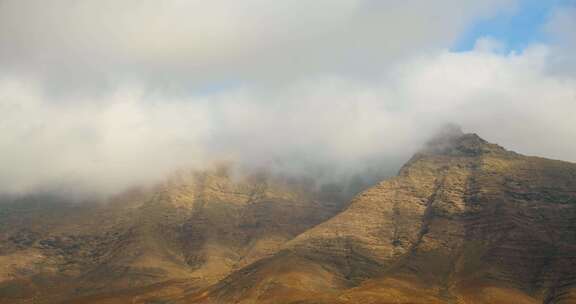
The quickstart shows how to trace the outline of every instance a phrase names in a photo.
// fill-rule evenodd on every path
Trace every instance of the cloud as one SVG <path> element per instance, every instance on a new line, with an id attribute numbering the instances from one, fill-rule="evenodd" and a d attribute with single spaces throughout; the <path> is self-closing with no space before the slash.
<path id="1" fill-rule="evenodd" d="M 290 0 L 282 1 L 248 0 L 241 1 L 227 0 L 202 1 L 198 0 L 126 0 L 120 1 L 54 0 L 49 3 L 39 0 L 2 0 L 0 4 L 0 65 L 15 71 L 42 75 L 46 81 L 70 88 L 64 84 L 72 82 L 73 87 L 90 83 L 115 83 L 123 78 L 149 80 L 149 85 L 181 82 L 188 86 L 202 86 L 207 83 L 229 81 L 283 81 L 318 74 L 342 73 L 361 77 L 378 72 L 389 63 L 409 53 L 450 44 L 465 26 L 475 18 L 489 14 L 496 9 L 509 6 L 512 0 L 469 1 L 441 0 L 432 2 L 412 1 L 336 0 Z"/>
<path id="2" fill-rule="evenodd" d="M 576 129 L 573 119 L 576 115 L 576 80 L 547 74 L 547 52 L 545 48 L 536 48 L 521 54 L 504 55 L 478 50 L 466 53 L 443 52 L 403 62 L 390 71 L 390 76 L 379 82 L 369 84 L 338 78 L 309 79 L 273 92 L 263 92 L 256 87 L 246 87 L 232 91 L 204 97 L 174 98 L 140 87 L 123 88 L 94 100 L 54 101 L 39 93 L 38 89 L 23 82 L 5 80 L 0 83 L 1 129 L 2 170 L 0 177 L 4 190 L 22 190 L 52 182 L 81 181 L 96 189 L 116 190 L 135 182 L 145 182 L 157 179 L 178 167 L 198 165 L 215 158 L 232 157 L 252 165 L 272 165 L 281 160 L 288 169 L 301 169 L 310 164 L 329 164 L 343 170 L 362 170 L 370 161 L 404 159 L 420 146 L 435 129 L 448 122 L 454 122 L 489 139 L 524 153 L 541 155 L 575 161 L 576 149 Z"/>
<path id="3" fill-rule="evenodd" d="M 145 96 L 141 88 L 127 87 L 97 98 L 86 96 L 79 100 L 77 95 L 73 101 L 55 101 L 42 94 L 38 87 L 25 80 L 5 78 L 0 81 L 0 149 L 2 153 L 0 165 L 3 169 L 0 175 L 0 192 L 26 192 L 47 188 L 46 190 L 70 187 L 80 187 L 79 191 L 109 193 L 135 184 L 155 181 L 179 166 L 198 165 L 197 149 L 200 145 L 201 136 L 205 134 L 207 116 L 201 107 L 183 100 L 173 101 L 163 98 L 161 105 L 151 96 Z"/>
<path id="4" fill-rule="evenodd" d="M 327 180 L 360 174 L 376 167 L 382 175 L 392 173 L 441 126 L 449 121 L 518 152 L 576 161 L 576 124 L 576 79 L 573 73 L 560 72 L 557 62 L 567 50 L 573 50 L 570 35 L 563 37 L 565 13 L 558 13 L 548 26 L 559 37 L 557 42 L 532 46 L 521 53 L 504 53 L 503 43 L 488 37 L 480 39 L 472 52 L 454 53 L 446 49 L 467 21 L 508 3 L 440 0 L 433 5 L 407 1 L 402 4 L 379 1 L 285 1 L 272 4 L 262 1 L 163 1 L 161 6 L 158 1 L 53 1 L 49 6 L 33 1 L 4 1 L 0 2 L 0 64 L 6 67 L 0 76 L 0 192 L 18 193 L 47 189 L 74 189 L 81 192 L 113 193 L 131 185 L 156 182 L 175 169 L 185 167 L 201 167 L 214 160 L 231 158 L 249 166 L 264 166 L 292 174 L 312 174 Z"/>
<path id="5" fill-rule="evenodd" d="M 403 103 L 409 104 L 408 109 L 422 114 L 422 118 L 434 122 L 445 120 L 462 125 L 466 130 L 476 132 L 490 141 L 496 142 L 522 153 L 575 161 L 576 144 L 569 139 L 576 135 L 576 124 L 572 118 L 576 116 L 576 79 L 566 75 L 559 75 L 550 70 L 550 64 L 554 62 L 553 49 L 545 46 L 536 46 L 526 50 L 521 54 L 503 54 L 490 52 L 480 49 L 465 53 L 445 53 L 432 58 L 426 57 L 400 68 L 404 75 L 401 81 L 403 90 Z"/>
<path id="6" fill-rule="evenodd" d="M 553 50 L 554 54 L 554 61 L 550 67 L 558 73 L 571 74 L 572 76 L 576 76 L 576 58 L 572 55 L 576 49 L 576 36 L 573 30 L 576 26 L 576 5 L 557 8 L 553 13 L 545 29 L 551 38 L 552 42 L 551 43 L 555 46 Z"/>

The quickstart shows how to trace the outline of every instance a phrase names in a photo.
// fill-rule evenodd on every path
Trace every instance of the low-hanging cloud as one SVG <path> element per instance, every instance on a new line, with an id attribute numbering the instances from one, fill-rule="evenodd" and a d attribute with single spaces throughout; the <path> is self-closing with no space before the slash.
<path id="1" fill-rule="evenodd" d="M 428 11 L 414 10 L 418 5 L 409 1 L 402 5 L 371 1 L 318 1 L 308 5 L 294 1 L 266 6 L 259 1 L 236 2 L 216 1 L 210 4 L 172 0 L 159 7 L 156 1 L 126 1 L 114 11 L 114 2 L 57 1 L 44 12 L 36 9 L 41 5 L 34 1 L 2 1 L 4 15 L 10 8 L 34 19 L 14 32 L 5 31 L 7 25 L 15 26 L 18 17 L 0 18 L 0 63 L 8 67 L 0 76 L 0 192 L 19 193 L 41 189 L 74 187 L 80 191 L 111 193 L 132 185 L 158 181 L 171 171 L 184 167 L 201 167 L 214 160 L 233 159 L 250 166 L 265 166 L 300 174 L 316 166 L 332 168 L 330 176 L 355 174 L 374 166 L 387 166 L 381 170 L 395 170 L 440 126 L 450 121 L 518 152 L 576 161 L 576 124 L 576 77 L 558 68 L 558 63 L 572 46 L 559 29 L 568 11 L 558 12 L 547 27 L 557 35 L 559 42 L 533 46 L 520 53 L 502 53 L 488 36 L 480 40 L 473 51 L 456 53 L 442 48 L 456 37 L 458 30 L 480 8 L 483 15 L 496 7 L 508 7 L 509 2 L 439 1 L 436 5 L 445 9 L 450 5 L 463 14 L 435 25 L 419 24 L 439 8 L 425 5 Z M 378 15 L 355 24 L 359 14 Z M 79 78 L 65 82 L 67 70 Z M 53 92 L 54 79 L 64 94 Z M 206 81 L 202 91 L 196 91 L 196 83 Z M 331 48 L 344 48 L 332 57 Z M 366 35 L 353 41 L 348 35 Z M 101 86 L 102 78 L 115 81 Z M 286 59 L 295 54 L 298 64 Z M 200 18 L 198 11 L 211 13 Z M 60 39 L 53 48 L 49 42 Z M 46 25 L 46 36 L 39 31 Z M 231 85 L 226 75 L 233 75 Z M 17 38 L 18 44 L 7 46 Z M 320 13 L 330 10 L 330 16 Z"/>

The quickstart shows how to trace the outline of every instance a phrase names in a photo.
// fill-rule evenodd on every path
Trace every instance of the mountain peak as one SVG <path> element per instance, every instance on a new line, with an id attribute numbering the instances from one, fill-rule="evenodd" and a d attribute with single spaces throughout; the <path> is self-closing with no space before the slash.
<path id="1" fill-rule="evenodd" d="M 458 156 L 478 156 L 486 153 L 505 152 L 507 151 L 499 145 L 490 143 L 474 133 L 464 133 L 459 126 L 453 125 L 447 125 L 438 132 L 425 146 L 420 153 L 427 154 L 438 154 Z"/>

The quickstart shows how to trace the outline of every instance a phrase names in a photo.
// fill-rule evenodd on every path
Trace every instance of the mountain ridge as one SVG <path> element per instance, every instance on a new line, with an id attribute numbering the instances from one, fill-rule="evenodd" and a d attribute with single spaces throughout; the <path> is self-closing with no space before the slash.
<path id="1" fill-rule="evenodd" d="M 263 174 L 233 176 L 226 165 L 205 171 L 178 172 L 165 182 L 148 190 L 135 190 L 115 197 L 106 205 L 93 204 L 69 205 L 56 200 L 54 204 L 25 201 L 2 205 L 6 213 L 3 219 L 6 229 L 0 230 L 0 274 L 5 273 L 0 279 L 0 303 L 27 303 L 35 292 L 44 295 L 42 300 L 34 299 L 37 303 L 58 303 L 67 299 L 96 297 L 100 294 L 123 294 L 175 282 L 184 289 L 204 287 L 216 282 L 232 270 L 272 253 L 284 242 L 313 225 L 326 219 L 340 208 L 339 201 L 319 200 L 314 193 L 291 181 Z"/>
<path id="2" fill-rule="evenodd" d="M 285 245 L 285 250 L 243 273 L 235 273 L 200 296 L 188 298 L 191 303 L 297 303 L 309 301 L 315 303 L 384 303 L 397 301 L 411 303 L 509 303 L 514 299 L 515 303 L 571 303 L 576 300 L 574 292 L 576 277 L 566 269 L 576 269 L 576 234 L 576 164 L 524 156 L 485 141 L 475 134 L 457 134 L 434 140 L 403 167 L 397 177 L 386 180 L 356 196 L 347 209 L 325 222 L 303 233 Z M 292 271 L 281 265 L 307 265 Z M 297 283 L 305 280 L 315 283 L 302 286 Z"/>
<path id="3" fill-rule="evenodd" d="M 309 191 L 308 181 L 289 181 L 259 174 L 237 178 L 224 166 L 211 171 L 177 174 L 152 192 L 133 192 L 117 198 L 120 203 L 109 209 L 56 209 L 42 218 L 41 211 L 19 212 L 25 218 L 12 217 L 8 229 L 0 234 L 0 297 L 0 303 L 219 303 L 374 303 L 490 303 L 563 304 L 576 302 L 576 172 L 576 164 L 518 154 L 486 141 L 477 135 L 449 129 L 432 140 L 400 169 L 397 176 L 382 181 L 359 193 L 347 204 L 319 198 L 332 196 Z M 54 219 L 69 214 L 62 224 Z"/>

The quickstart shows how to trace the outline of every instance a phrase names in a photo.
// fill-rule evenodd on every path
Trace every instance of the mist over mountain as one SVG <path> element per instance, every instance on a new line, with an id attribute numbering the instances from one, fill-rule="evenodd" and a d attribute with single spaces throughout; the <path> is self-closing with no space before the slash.
<path id="1" fill-rule="evenodd" d="M 444 304 L 576 304 L 576 3 L 572 0 L 447 0 L 425 1 L 339 0 L 121 0 L 0 0 L 0 304 L 381 304 L 385 303 Z"/>
<path id="2" fill-rule="evenodd" d="M 115 196 L 105 204 L 77 204 L 48 196 L 27 197 L 0 205 L 0 303 L 185 303 L 379 303 L 393 301 L 413 303 L 512 303 L 574 303 L 576 279 L 572 270 L 576 265 L 575 227 L 576 209 L 576 164 L 522 155 L 486 141 L 475 134 L 465 134 L 452 126 L 430 141 L 404 165 L 397 175 L 372 185 L 360 185 L 364 190 L 351 199 L 342 186 L 317 188 L 312 180 L 288 178 L 257 172 L 239 175 L 227 164 L 200 171 L 181 171 L 152 189 L 137 189 Z"/>
<path id="3" fill-rule="evenodd" d="M 280 3 L 219 1 L 209 4 L 198 1 L 98 1 L 8 1 L 0 3 L 0 150 L 0 192 L 14 194 L 57 189 L 81 193 L 112 194 L 134 185 L 153 184 L 179 168 L 206 168 L 206 164 L 230 159 L 249 167 L 267 167 L 287 174 L 306 175 L 328 179 L 348 178 L 375 167 L 374 162 L 390 176 L 442 125 L 453 122 L 486 138 L 526 153 L 574 161 L 576 129 L 572 118 L 576 115 L 574 66 L 571 54 L 575 42 L 571 29 L 575 14 L 570 2 L 551 7 L 538 26 L 548 39 L 528 41 L 523 49 L 515 49 L 500 37 L 479 36 L 468 50 L 454 51 L 451 47 L 476 21 L 517 14 L 526 4 L 522 1 L 437 1 L 433 3 L 379 3 L 363 0 L 325 1 Z"/>

